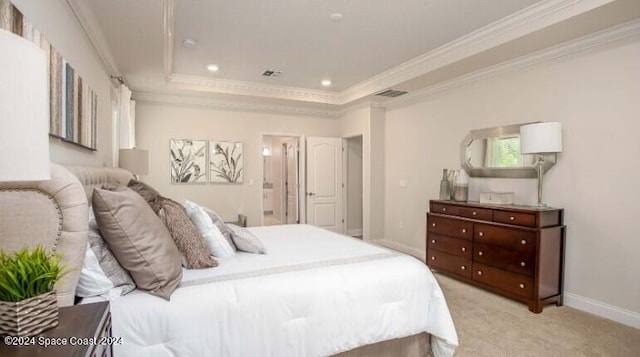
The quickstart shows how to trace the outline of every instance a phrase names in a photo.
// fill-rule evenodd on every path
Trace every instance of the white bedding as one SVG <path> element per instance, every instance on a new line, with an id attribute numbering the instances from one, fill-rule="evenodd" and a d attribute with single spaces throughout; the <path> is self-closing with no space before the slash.
<path id="1" fill-rule="evenodd" d="M 427 332 L 432 335 L 431 344 L 435 356 L 451 356 L 458 343 L 456 332 L 441 290 L 428 268 L 415 258 L 307 225 L 288 225 L 250 228 L 267 248 L 267 255 L 241 253 L 219 260 L 219 267 L 203 270 L 184 270 L 183 284 L 172 294 L 170 302 L 148 294 L 137 291 L 111 301 L 113 335 L 123 338 L 124 344 L 114 346 L 115 356 L 327 356 L 368 344 Z"/>

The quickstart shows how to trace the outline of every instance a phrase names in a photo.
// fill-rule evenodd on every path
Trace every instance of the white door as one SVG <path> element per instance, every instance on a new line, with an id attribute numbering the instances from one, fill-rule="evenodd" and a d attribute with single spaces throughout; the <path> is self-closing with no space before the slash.
<path id="1" fill-rule="evenodd" d="M 286 164 L 286 181 L 285 185 L 286 189 L 286 224 L 294 224 L 299 223 L 298 196 L 299 185 L 298 168 L 299 163 L 298 160 L 298 148 L 297 139 L 284 144 L 285 148 Z"/>
<path id="2" fill-rule="evenodd" d="M 342 196 L 342 138 L 310 137 L 307 140 L 307 185 L 306 189 L 307 211 L 307 223 L 339 233 L 343 233 Z"/>

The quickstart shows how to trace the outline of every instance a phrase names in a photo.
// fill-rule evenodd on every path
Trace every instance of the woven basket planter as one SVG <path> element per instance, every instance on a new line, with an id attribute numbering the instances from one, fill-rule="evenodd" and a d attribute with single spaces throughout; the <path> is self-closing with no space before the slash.
<path id="1" fill-rule="evenodd" d="M 58 325 L 58 312 L 57 299 L 55 291 L 50 292 L 17 302 L 8 302 L 0 301 L 0 335 L 21 336 L 32 336 L 38 334 L 43 331 Z"/>

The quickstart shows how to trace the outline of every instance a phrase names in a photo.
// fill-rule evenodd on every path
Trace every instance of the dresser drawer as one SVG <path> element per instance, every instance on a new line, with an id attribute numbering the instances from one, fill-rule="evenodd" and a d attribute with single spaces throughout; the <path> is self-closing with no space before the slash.
<path id="1" fill-rule="evenodd" d="M 460 207 L 454 205 L 450 205 L 438 203 L 431 203 L 430 206 L 430 211 L 433 213 L 437 213 L 451 215 L 458 215 L 459 209 Z"/>
<path id="2" fill-rule="evenodd" d="M 474 262 L 473 265 L 473 279 L 523 297 L 531 297 L 533 294 L 533 287 L 532 278 L 524 275 L 514 273 Z"/>
<path id="3" fill-rule="evenodd" d="M 461 216 L 474 219 L 491 221 L 493 217 L 493 210 L 489 209 L 469 207 L 459 207 L 458 211 L 458 215 Z"/>
<path id="4" fill-rule="evenodd" d="M 474 242 L 484 244 L 495 245 L 510 249 L 514 249 L 520 251 L 532 252 L 535 249 L 536 235 L 535 231 L 530 231 L 513 228 L 499 227 L 499 226 L 477 223 L 474 227 Z"/>
<path id="5" fill-rule="evenodd" d="M 428 232 L 464 239 L 471 240 L 473 232 L 473 223 L 453 218 L 440 217 L 428 214 L 427 225 Z"/>
<path id="6" fill-rule="evenodd" d="M 472 274 L 472 264 L 471 260 L 458 257 L 434 250 L 430 250 L 427 256 L 427 264 L 432 268 L 442 270 L 471 279 Z"/>
<path id="7" fill-rule="evenodd" d="M 436 250 L 452 255 L 460 257 L 466 259 L 471 259 L 472 255 L 472 242 L 468 240 L 462 239 L 458 239 L 444 236 L 433 233 L 428 235 L 427 243 L 429 251 Z"/>
<path id="8" fill-rule="evenodd" d="M 533 276 L 534 270 L 534 256 L 533 252 L 528 252 L 503 248 L 498 246 L 474 243 L 473 249 L 474 261 L 480 263 L 507 270 L 524 275 Z"/>
<path id="9" fill-rule="evenodd" d="M 495 222 L 509 224 L 525 226 L 532 227 L 536 227 L 536 218 L 535 214 L 519 212 L 506 211 L 498 210 L 493 211 L 493 219 Z"/>

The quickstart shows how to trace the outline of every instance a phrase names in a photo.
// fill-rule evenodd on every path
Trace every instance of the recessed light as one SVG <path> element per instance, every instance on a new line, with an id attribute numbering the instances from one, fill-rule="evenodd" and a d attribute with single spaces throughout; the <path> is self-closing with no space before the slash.
<path id="1" fill-rule="evenodd" d="M 219 69 L 218 65 L 214 64 L 209 64 L 205 67 L 211 72 L 217 72 Z"/>
<path id="2" fill-rule="evenodd" d="M 343 14 L 341 13 L 333 13 L 329 15 L 329 19 L 333 22 L 340 22 L 343 18 Z"/>
<path id="3" fill-rule="evenodd" d="M 187 38 L 183 40 L 182 45 L 186 48 L 190 48 L 194 47 L 197 43 L 197 41 L 193 39 L 189 38 Z"/>
<path id="4" fill-rule="evenodd" d="M 332 81 L 328 79 L 326 79 L 321 81 L 321 84 L 326 87 L 331 85 L 332 83 Z"/>

